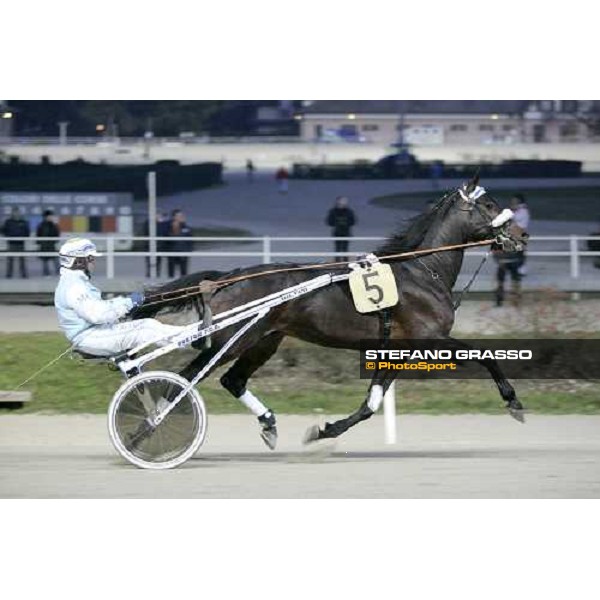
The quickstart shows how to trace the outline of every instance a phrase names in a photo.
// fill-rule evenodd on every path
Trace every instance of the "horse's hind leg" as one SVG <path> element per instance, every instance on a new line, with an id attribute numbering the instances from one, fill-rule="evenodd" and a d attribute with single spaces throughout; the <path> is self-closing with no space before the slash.
<path id="1" fill-rule="evenodd" d="M 323 430 L 316 425 L 309 428 L 305 434 L 303 441 L 306 444 L 322 439 L 329 438 L 336 438 L 358 423 L 371 417 L 379 408 L 383 400 L 385 393 L 395 378 L 394 372 L 383 372 L 375 375 L 369 388 L 369 394 L 358 410 L 347 417 L 331 423 L 326 423 Z"/>
<path id="2" fill-rule="evenodd" d="M 221 377 L 220 382 L 233 396 L 241 401 L 251 412 L 257 416 L 261 429 L 261 437 L 270 449 L 275 449 L 277 438 L 276 418 L 272 410 L 268 408 L 246 387 L 248 380 L 257 369 L 267 362 L 276 351 L 284 337 L 282 332 L 273 332 L 261 339 L 253 346 L 241 355 L 229 370 Z"/>

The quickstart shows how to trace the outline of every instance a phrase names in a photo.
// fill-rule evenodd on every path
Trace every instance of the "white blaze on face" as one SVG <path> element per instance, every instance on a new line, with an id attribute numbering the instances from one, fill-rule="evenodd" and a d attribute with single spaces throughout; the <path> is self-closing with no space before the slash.
<path id="1" fill-rule="evenodd" d="M 494 229 L 500 227 L 513 218 L 514 214 L 511 209 L 506 208 L 500 213 L 492 220 L 491 225 Z"/>

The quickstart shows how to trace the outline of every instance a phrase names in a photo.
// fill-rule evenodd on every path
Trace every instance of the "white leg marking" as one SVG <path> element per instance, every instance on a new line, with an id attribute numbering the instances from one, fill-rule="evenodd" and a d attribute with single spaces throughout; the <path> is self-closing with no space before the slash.
<path id="1" fill-rule="evenodd" d="M 383 400 L 383 385 L 373 385 L 371 389 L 370 395 L 367 404 L 370 409 L 374 412 L 376 412 L 380 406 Z"/>
<path id="2" fill-rule="evenodd" d="M 247 389 L 239 399 L 251 412 L 257 416 L 261 416 L 269 410 L 263 404 L 253 393 L 248 390 Z"/>

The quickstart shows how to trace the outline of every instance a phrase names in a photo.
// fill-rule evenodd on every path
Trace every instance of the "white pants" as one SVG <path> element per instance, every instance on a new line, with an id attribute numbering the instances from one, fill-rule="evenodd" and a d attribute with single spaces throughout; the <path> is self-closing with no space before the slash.
<path id="1" fill-rule="evenodd" d="M 119 354 L 140 345 L 152 342 L 162 346 L 168 343 L 166 338 L 177 334 L 183 331 L 185 327 L 164 324 L 154 319 L 147 318 L 138 320 L 110 325 L 100 325 L 92 327 L 77 336 L 75 344 L 75 348 L 89 354 L 100 356 L 110 356 Z"/>

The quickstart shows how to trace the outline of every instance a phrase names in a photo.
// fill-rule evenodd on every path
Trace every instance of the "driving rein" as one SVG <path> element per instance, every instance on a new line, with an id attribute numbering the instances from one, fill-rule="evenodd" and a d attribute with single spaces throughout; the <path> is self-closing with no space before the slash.
<path id="1" fill-rule="evenodd" d="M 216 281 L 206 280 L 201 281 L 198 285 L 148 296 L 143 305 L 144 307 L 166 302 L 181 300 L 203 294 L 212 293 L 225 286 L 242 281 L 279 273 L 328 268 L 342 268 L 352 263 L 361 262 L 361 259 L 350 261 L 319 263 L 292 267 L 273 269 Z M 422 256 L 440 252 L 458 250 L 473 247 L 488 245 L 498 241 L 497 237 L 480 241 L 413 251 L 396 254 L 384 255 L 376 258 L 382 261 L 396 259 L 408 260 Z"/>

